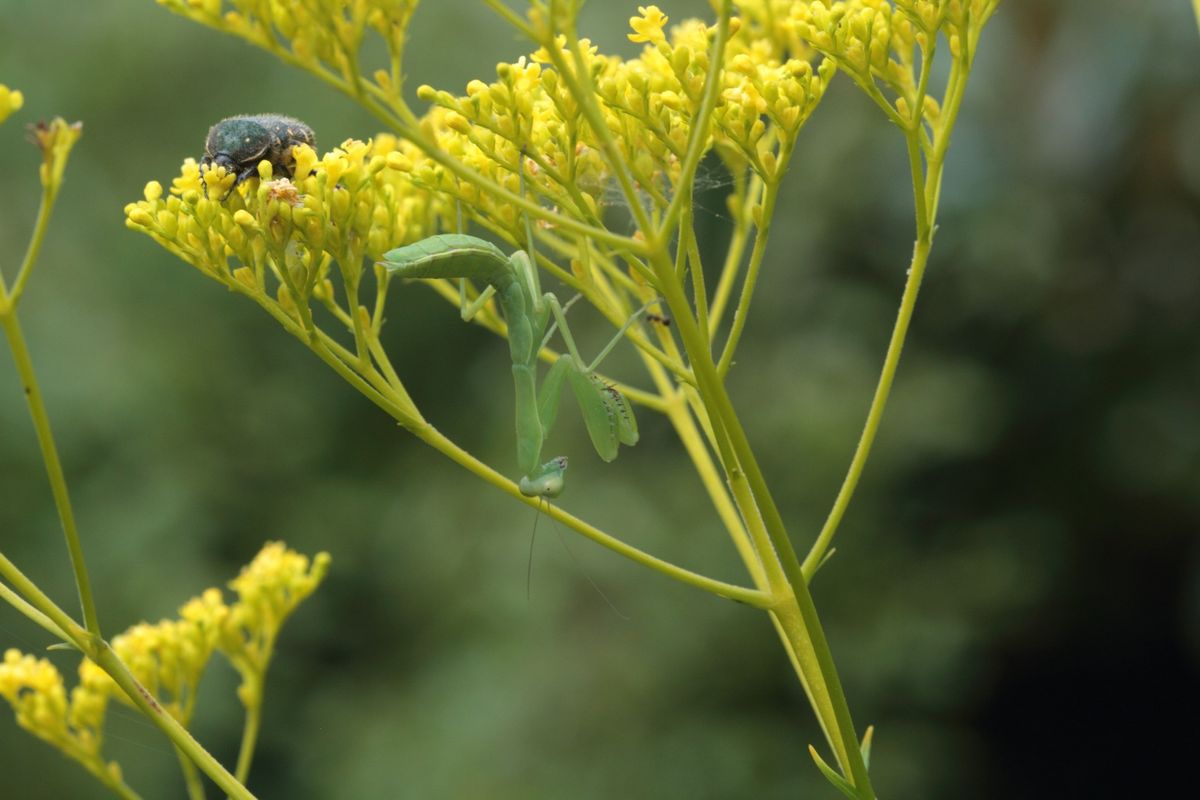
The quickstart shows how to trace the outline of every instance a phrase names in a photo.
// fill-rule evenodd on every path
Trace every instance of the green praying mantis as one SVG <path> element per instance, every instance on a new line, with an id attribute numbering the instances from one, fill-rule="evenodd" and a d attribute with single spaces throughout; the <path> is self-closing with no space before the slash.
<path id="1" fill-rule="evenodd" d="M 519 250 L 508 256 L 491 242 L 465 234 L 440 234 L 387 252 L 380 264 L 392 274 L 407 278 L 471 279 L 488 285 L 472 302 L 460 283 L 460 314 L 468 322 L 495 295 L 506 319 L 515 392 L 517 459 L 522 475 L 518 484 L 522 495 L 549 499 L 562 493 L 568 461 L 564 455 L 539 464 L 544 443 L 554 423 L 564 383 L 569 384 L 576 398 L 593 445 L 603 461 L 613 461 L 621 444 L 632 446 L 638 441 L 637 423 L 628 400 L 619 390 L 603 381 L 594 371 L 630 328 L 658 300 L 651 301 L 635 312 L 589 365 L 580 356 L 565 317 L 566 309 L 552 292 L 542 292 L 532 254 L 532 231 L 527 217 L 526 224 L 529 252 Z M 537 388 L 537 360 L 540 351 L 558 328 L 569 352 L 559 357 L 547 373 L 540 394 Z"/>

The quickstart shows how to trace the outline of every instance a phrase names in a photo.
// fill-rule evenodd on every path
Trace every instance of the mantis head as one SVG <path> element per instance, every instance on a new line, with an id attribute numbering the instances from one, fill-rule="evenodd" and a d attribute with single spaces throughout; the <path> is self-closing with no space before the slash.
<path id="1" fill-rule="evenodd" d="M 561 494 L 565 486 L 564 475 L 569 462 L 565 456 L 559 456 L 547 462 L 520 480 L 519 486 L 521 493 L 526 496 L 552 498 Z"/>

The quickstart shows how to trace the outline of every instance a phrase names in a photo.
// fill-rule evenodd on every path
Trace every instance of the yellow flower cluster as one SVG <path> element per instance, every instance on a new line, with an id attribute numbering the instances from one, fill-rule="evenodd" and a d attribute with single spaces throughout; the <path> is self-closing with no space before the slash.
<path id="1" fill-rule="evenodd" d="M 416 150 L 390 134 L 366 142 L 350 140 L 320 157 L 307 145 L 295 146 L 294 178 L 275 177 L 268 161 L 259 163 L 259 180 L 245 182 L 224 201 L 236 177 L 219 167 L 202 171 L 194 159 L 187 159 L 167 194 L 156 180 L 146 184 L 143 200 L 126 205 L 127 226 L 145 233 L 206 274 L 229 285 L 234 280 L 254 291 L 266 292 L 268 276 L 273 276 L 274 288 L 285 307 L 295 298 L 334 291 L 327 279 L 331 262 L 335 262 L 355 287 L 365 258 L 378 259 L 388 250 L 436 232 L 438 215 L 448 213 L 429 193 L 414 186 L 407 171 Z"/>
<path id="2" fill-rule="evenodd" d="M 346 77 L 356 75 L 359 50 L 370 31 L 378 34 L 395 60 L 402 54 L 408 23 L 420 0 L 157 0 L 160 4 L 172 11 L 193 20 L 244 39 L 272 52 L 283 52 L 285 45 L 292 58 L 302 62 L 313 62 Z M 376 75 L 382 86 L 390 86 L 392 77 L 390 73 L 382 71 Z"/>
<path id="3" fill-rule="evenodd" d="M 228 611 L 218 589 L 212 588 L 180 608 L 180 620 L 163 620 L 156 624 L 139 623 L 113 639 L 110 647 L 143 687 L 150 691 L 177 720 L 186 725 L 190 720 L 198 685 L 215 646 Z M 121 692 L 108 674 L 89 660 L 80 665 L 81 686 L 97 695 L 114 696 L 130 705 L 131 701 Z"/>
<path id="4" fill-rule="evenodd" d="M 115 782 L 120 782 L 120 770 L 116 762 L 105 764 L 100 754 L 106 697 L 80 687 L 73 690 L 69 703 L 61 674 L 48 660 L 35 658 L 11 649 L 5 652 L 0 668 L 0 694 L 13 708 L 18 725 L 57 748 L 97 775 L 105 774 Z"/>
<path id="5" fill-rule="evenodd" d="M 10 89 L 5 84 L 0 84 L 0 123 L 2 123 L 14 112 L 18 110 L 22 107 L 24 101 L 23 94 L 19 91 Z"/>
<path id="6" fill-rule="evenodd" d="M 791 7 L 789 22 L 801 39 L 831 59 L 868 91 L 879 81 L 898 94 L 896 107 L 901 116 L 908 117 L 918 92 L 918 70 L 920 66 L 914 55 L 918 47 L 923 54 L 930 54 L 933 41 L 940 33 L 945 36 L 953 57 L 961 58 L 964 46 L 975 40 L 979 30 L 995 10 L 998 0 L 842 0 L 834 2 L 816 1 L 796 4 Z M 938 109 L 932 98 L 923 98 L 926 119 L 937 115 Z"/>
<path id="7" fill-rule="evenodd" d="M 244 678 L 238 694 L 245 707 L 252 708 L 261 703 L 261 678 L 268 665 L 279 630 L 295 608 L 319 586 L 327 571 L 330 559 L 329 553 L 320 553 L 312 559 L 288 549 L 280 541 L 267 544 L 229 585 L 240 598 L 230 609 L 221 634 L 219 648 Z"/>
<path id="8" fill-rule="evenodd" d="M 682 162 L 708 79 L 710 53 L 717 28 L 692 19 L 664 33 L 667 17 L 655 6 L 645 6 L 631 21 L 630 40 L 647 43 L 638 58 L 627 60 L 603 54 L 584 38 L 575 54 L 560 35 L 552 49 L 540 48 L 527 59 L 498 65 L 496 82 L 471 81 L 462 97 L 423 86 L 417 96 L 442 108 L 425 118 L 438 146 L 490 180 L 515 190 L 523 155 L 538 194 L 576 217 L 593 220 L 609 189 L 610 169 L 602 154 L 604 141 L 588 122 L 580 105 L 577 56 L 595 88 L 605 127 L 638 184 L 652 202 L 663 207 L 680 188 Z M 807 50 L 794 35 L 791 48 L 757 36 L 763 28 L 746 29 L 734 18 L 719 77 L 720 87 L 709 145 L 718 147 L 733 169 L 749 167 L 774 180 L 772 150 L 781 142 L 791 142 L 822 96 L 834 65 L 813 69 Z M 418 158 L 413 175 L 419 184 L 460 197 L 504 228 L 513 225 L 512 211 L 505 203 L 479 196 L 472 186 Z"/>
<path id="9" fill-rule="evenodd" d="M 322 552 L 312 561 L 277 542 L 270 542 L 230 585 L 240 597 L 232 606 L 226 606 L 220 590 L 212 587 L 180 608 L 178 619 L 136 625 L 112 639 L 111 648 L 141 685 L 154 695 L 175 718 L 186 726 L 191 716 L 199 683 L 214 650 L 221 650 L 241 670 L 251 652 L 258 690 L 281 625 L 298 604 L 318 587 L 327 569 L 330 556 Z M 110 697 L 133 705 L 109 675 L 88 659 L 79 664 L 80 682 L 67 697 L 62 676 L 50 662 L 9 649 L 0 665 L 0 695 L 12 705 L 19 725 L 81 763 L 92 772 L 120 782 L 119 766 L 102 762 L 100 755 L 102 728 Z"/>

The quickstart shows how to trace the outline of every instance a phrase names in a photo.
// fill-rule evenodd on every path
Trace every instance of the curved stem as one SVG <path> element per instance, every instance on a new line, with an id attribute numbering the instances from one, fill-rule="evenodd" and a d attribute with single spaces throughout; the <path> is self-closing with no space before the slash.
<path id="1" fill-rule="evenodd" d="M 866 463 L 888 400 L 930 252 L 931 242 L 927 239 L 917 242 L 897 317 L 879 380 L 867 416 L 865 424 L 846 476 L 826 521 L 802 565 L 802 570 L 806 580 L 810 580 L 823 560 L 853 495 Z"/>
<path id="2" fill-rule="evenodd" d="M 633 561 L 674 579 L 707 592 L 759 608 L 768 608 L 772 602 L 771 596 L 764 592 L 713 579 L 651 555 L 604 532 L 541 498 L 533 498 L 522 495 L 517 484 L 502 475 L 461 448 L 431 425 L 411 431 L 419 438 L 487 482 L 533 508 L 539 508 L 549 516 L 597 543 Z"/>
<path id="3" fill-rule="evenodd" d="M 27 346 L 17 316 L 16 308 L 11 303 L 6 312 L 0 315 L 0 322 L 10 347 L 30 412 L 55 503 L 66 540 L 86 627 L 90 634 L 98 639 L 101 635 L 99 623 L 84 557 L 64 473 L 54 440 L 49 419 Z M 12 301 L 17 299 L 15 292 Z"/>
<path id="4" fill-rule="evenodd" d="M 41 249 L 47 227 L 58 193 L 56 187 L 43 190 L 34 229 L 27 250 L 10 293 L 7 298 L 7 304 L 15 309 L 24 291 L 25 287 Z M 4 291 L 0 289 L 0 313 L 3 313 L 3 305 Z"/>

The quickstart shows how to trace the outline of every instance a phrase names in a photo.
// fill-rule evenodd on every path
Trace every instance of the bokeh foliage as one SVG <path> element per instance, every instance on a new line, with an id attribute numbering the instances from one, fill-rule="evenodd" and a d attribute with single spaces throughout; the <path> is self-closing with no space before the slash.
<path id="1" fill-rule="evenodd" d="M 106 629 L 170 614 L 183 597 L 223 580 L 273 536 L 304 552 L 331 551 L 335 568 L 281 642 L 254 780 L 263 797 L 330 797 L 336 785 L 359 797 L 706 797 L 823 795 L 802 747 L 818 735 L 768 626 L 746 626 L 745 611 L 658 579 L 572 538 L 567 544 L 630 621 L 610 612 L 548 529 L 540 530 L 531 601 L 525 602 L 524 570 L 531 516 L 498 493 L 463 492 L 461 475 L 328 375 L 267 320 L 122 227 L 121 208 L 150 175 L 171 175 L 220 116 L 274 110 L 306 119 L 326 146 L 379 128 L 347 100 L 252 49 L 142 4 L 0 3 L 0 79 L 26 92 L 26 107 L 3 129 L 0 255 L 19 252 L 33 217 L 37 154 L 19 141 L 18 123 L 59 114 L 85 123 L 37 277 L 22 311 L 73 488 Z M 883 433 L 831 563 L 814 585 L 858 720 L 877 724 L 876 782 L 898 797 L 1034 797 L 1026 770 L 1050 761 L 1097 796 L 1124 796 L 1120 777 L 1096 768 L 1142 742 L 1132 735 L 1195 696 L 1198 651 L 1200 430 L 1195 382 L 1200 304 L 1200 49 L 1186 4 L 1005 1 L 977 67 L 948 164 L 940 234 Z M 792 528 L 803 538 L 818 529 L 851 454 L 893 317 L 911 237 L 911 196 L 901 144 L 866 99 L 841 84 L 801 137 L 749 330 L 730 383 Z M 394 297 L 389 348 L 442 429 L 497 463 L 511 458 L 510 408 L 476 401 L 509 379 L 502 345 L 415 287 Z M 733 562 L 696 497 L 690 470 L 648 418 L 641 444 L 609 469 L 581 459 L 574 467 L 572 505 L 642 545 L 712 573 Z M 0 531 L 7 553 L 58 598 L 73 592 L 26 412 L 10 369 L 0 369 Z M 417 11 L 409 83 L 457 87 L 523 50 L 474 2 L 438 0 Z M 99 796 L 98 789 L 13 725 L 0 725 L 6 784 L 13 797 Z M 135 783 L 178 795 L 175 758 L 155 732 L 130 715 L 112 742 Z M 200 708 L 197 735 L 227 762 L 236 755 L 238 708 Z M 611 49 L 624 48 L 625 15 L 593 2 L 581 27 Z M 46 642 L 11 610 L 0 609 L 3 641 L 36 653 Z M 720 185 L 705 192 L 705 234 L 717 246 L 727 230 Z M 708 13 L 705 2 L 661 3 L 674 18 Z M 207 680 L 234 686 L 237 677 L 214 670 Z"/>

